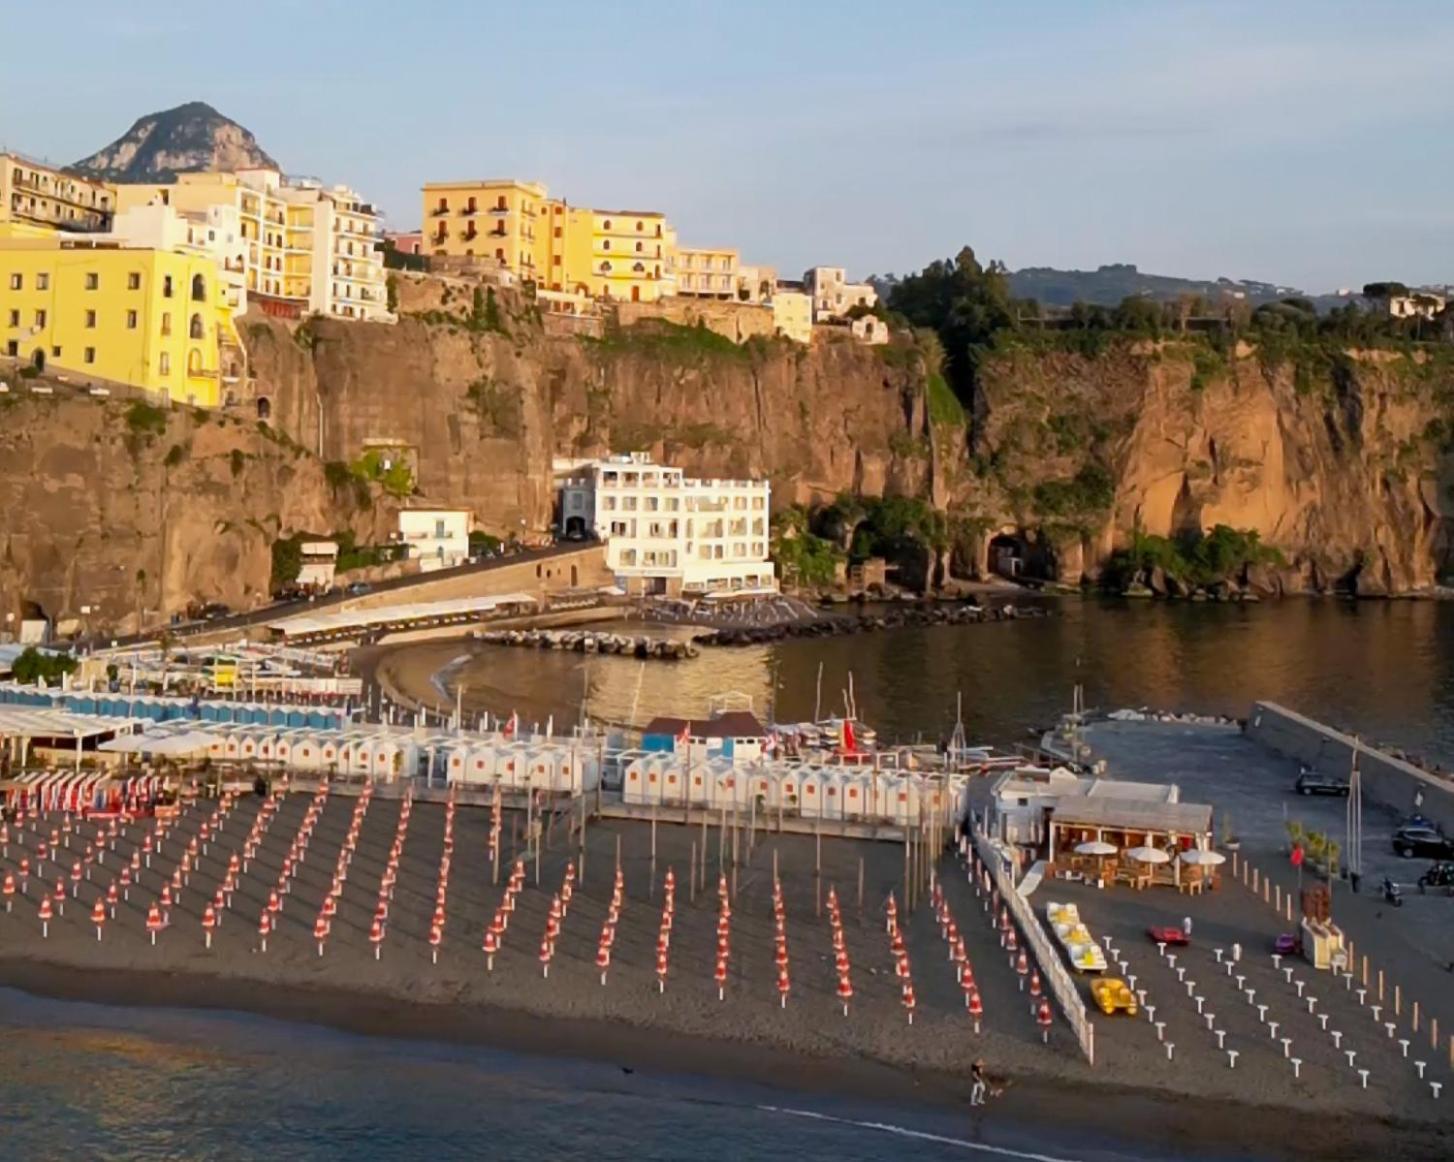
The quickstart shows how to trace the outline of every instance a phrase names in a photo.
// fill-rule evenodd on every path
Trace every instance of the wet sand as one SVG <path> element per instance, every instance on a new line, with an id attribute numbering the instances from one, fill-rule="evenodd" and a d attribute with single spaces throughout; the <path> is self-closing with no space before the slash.
<path id="1" fill-rule="evenodd" d="M 1234 1072 L 1210 1054 L 1185 1053 L 1168 1065 L 1145 1021 L 1098 1021 L 1099 1065 L 1088 1067 L 1063 1024 L 1044 1047 L 1016 978 L 963 877 L 944 861 L 945 889 L 964 934 L 985 1001 L 985 1032 L 972 1034 L 944 944 L 928 908 L 917 911 L 905 924 L 919 1006 L 912 1028 L 904 1018 L 880 905 L 902 876 L 902 849 L 890 844 L 824 840 L 822 890 L 838 887 L 856 992 L 848 1019 L 837 1003 L 827 920 L 818 916 L 813 839 L 760 835 L 749 859 L 744 836 L 732 922 L 732 961 L 725 1002 L 713 982 L 719 833 L 708 834 L 708 890 L 692 901 L 687 870 L 700 829 L 660 825 L 654 877 L 648 824 L 589 824 L 583 878 L 566 917 L 548 980 L 537 958 L 549 900 L 578 847 L 559 820 L 535 886 L 533 865 L 493 970 L 486 973 L 480 938 L 503 890 L 491 882 L 487 811 L 458 811 L 447 923 L 438 966 L 431 964 L 427 935 L 441 848 L 442 808 L 415 805 L 382 958 L 375 962 L 367 931 L 400 804 L 374 797 L 325 951 L 319 958 L 312 932 L 355 802 L 332 794 L 265 954 L 257 950 L 256 919 L 307 804 L 307 796 L 288 796 L 208 951 L 199 922 L 203 906 L 259 808 L 252 796 L 239 802 L 153 948 L 143 918 L 182 849 L 173 838 L 97 943 L 89 906 L 141 833 L 122 839 L 42 941 L 35 912 L 36 877 L 0 923 L 0 982 L 47 994 L 103 1001 L 241 1009 L 387 1035 L 475 1041 L 506 1048 L 611 1060 L 633 1067 L 751 1078 L 801 1088 L 962 1104 L 968 1066 L 976 1056 L 1015 1082 L 991 1113 L 1031 1121 L 1047 1117 L 1177 1144 L 1178 1154 L 1248 1150 L 1263 1156 L 1417 1158 L 1449 1156 L 1451 1126 L 1424 1092 L 1389 1074 L 1367 1090 L 1329 1083 L 1309 1069 L 1297 1083 L 1275 1053 L 1248 1053 Z M 792 988 L 786 1009 L 779 1007 L 772 956 L 771 871 L 776 850 L 786 895 Z M 619 841 L 627 894 L 606 985 L 601 985 L 595 957 Z M 654 968 L 661 879 L 669 866 L 678 877 L 677 906 L 666 992 L 658 993 Z M 185 841 L 212 805 L 190 808 L 175 833 Z M 506 812 L 502 877 L 520 817 Z M 866 875 L 863 914 L 856 899 L 859 859 Z M 12 839 L 8 869 L 20 854 Z"/>

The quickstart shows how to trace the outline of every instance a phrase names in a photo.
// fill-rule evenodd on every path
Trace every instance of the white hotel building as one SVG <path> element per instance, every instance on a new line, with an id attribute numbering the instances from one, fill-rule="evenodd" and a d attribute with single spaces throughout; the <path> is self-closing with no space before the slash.
<path id="1" fill-rule="evenodd" d="M 769 554 L 769 483 L 749 480 L 698 480 L 684 477 L 681 469 L 656 464 L 647 452 L 587 461 L 557 461 L 556 471 L 560 496 L 559 527 L 565 535 L 592 532 L 606 544 L 606 562 L 626 591 L 637 594 L 698 595 L 752 594 L 776 591 L 777 582 Z"/>

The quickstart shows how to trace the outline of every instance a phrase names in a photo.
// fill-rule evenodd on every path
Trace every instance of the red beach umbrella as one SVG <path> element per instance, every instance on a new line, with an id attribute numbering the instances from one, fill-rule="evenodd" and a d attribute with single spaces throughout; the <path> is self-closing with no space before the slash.
<path id="1" fill-rule="evenodd" d="M 719 1001 L 725 1000 L 725 987 L 728 968 L 727 959 L 719 954 L 715 963 L 714 976 L 719 992 Z"/>
<path id="2" fill-rule="evenodd" d="M 435 923 L 430 925 L 429 939 L 431 950 L 432 963 L 437 965 L 439 949 L 442 941 L 442 925 Z"/>
<path id="3" fill-rule="evenodd" d="M 968 1002 L 967 1007 L 969 1015 L 972 1020 L 975 1033 L 979 1034 L 981 1030 L 981 1020 L 983 1013 L 983 1006 L 979 990 L 975 988 L 968 993 Z"/>
<path id="4" fill-rule="evenodd" d="M 7 872 L 4 877 L 3 884 L 0 888 L 5 898 L 5 909 L 7 914 L 11 912 L 13 903 L 12 899 L 16 891 L 16 881 L 13 873 Z"/>
<path id="5" fill-rule="evenodd" d="M 837 989 L 837 995 L 843 1007 L 844 1018 L 849 1015 L 849 1006 L 853 996 L 853 990 L 850 977 L 846 971 L 839 974 Z"/>
<path id="6" fill-rule="evenodd" d="M 265 907 L 260 914 L 258 925 L 258 931 L 260 938 L 260 949 L 264 954 L 267 950 L 267 940 L 273 925 L 273 913 L 269 908 Z"/>
<path id="7" fill-rule="evenodd" d="M 43 939 L 48 938 L 48 927 L 53 915 L 52 905 L 49 896 L 42 895 L 38 909 L 38 917 L 41 921 Z"/>
<path id="8" fill-rule="evenodd" d="M 544 978 L 548 978 L 549 965 L 553 955 L 553 949 L 549 938 L 543 938 L 540 946 L 539 959 L 542 966 L 542 974 Z"/>
<path id="9" fill-rule="evenodd" d="M 1042 999 L 1039 1004 L 1036 1015 L 1037 1022 L 1041 1030 L 1044 1043 L 1048 1044 L 1049 1032 L 1053 1022 L 1053 1014 L 1048 1000 Z"/>
<path id="10" fill-rule="evenodd" d="M 217 913 L 212 905 L 208 904 L 204 909 L 202 920 L 202 925 L 204 932 L 205 947 L 210 950 L 213 931 L 217 925 Z"/>
<path id="11" fill-rule="evenodd" d="M 92 922 L 96 929 L 98 943 L 102 938 L 102 928 L 107 918 L 105 903 L 99 895 L 94 902 L 91 917 Z"/>
<path id="12" fill-rule="evenodd" d="M 912 1026 L 916 1004 L 915 990 L 912 981 L 906 980 L 903 987 L 902 996 L 902 1003 L 907 1012 L 908 1022 Z"/>
<path id="13" fill-rule="evenodd" d="M 317 944 L 319 957 L 323 957 L 324 946 L 330 931 L 329 920 L 321 914 L 315 919 L 314 932 L 314 937 Z"/>
<path id="14" fill-rule="evenodd" d="M 146 918 L 146 926 L 149 933 L 152 945 L 155 946 L 157 934 L 164 926 L 164 922 L 161 910 L 155 902 L 149 906 Z"/>
<path id="15" fill-rule="evenodd" d="M 607 973 L 609 969 L 611 952 L 609 943 L 603 938 L 598 947 L 596 958 L 596 965 L 600 972 L 601 985 L 604 987 L 606 983 Z"/>

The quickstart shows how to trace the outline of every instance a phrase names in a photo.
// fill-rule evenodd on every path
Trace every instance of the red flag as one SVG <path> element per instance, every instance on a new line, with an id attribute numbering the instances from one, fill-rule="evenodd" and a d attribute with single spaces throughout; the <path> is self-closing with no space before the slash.
<path id="1" fill-rule="evenodd" d="M 503 735 L 508 738 L 514 736 L 518 725 L 518 712 L 514 712 L 506 723 L 503 729 Z"/>
<path id="2" fill-rule="evenodd" d="M 852 722 L 851 720 L 845 719 L 843 725 L 842 739 L 843 743 L 842 749 L 845 754 L 855 754 L 857 751 Z"/>
<path id="3" fill-rule="evenodd" d="M 1290 855 L 1290 863 L 1295 867 L 1301 867 L 1304 861 L 1304 852 L 1301 845 L 1294 845 Z"/>
<path id="4" fill-rule="evenodd" d="M 690 742 L 690 721 L 685 721 L 680 733 L 677 737 L 677 742 L 683 747 L 689 746 Z"/>

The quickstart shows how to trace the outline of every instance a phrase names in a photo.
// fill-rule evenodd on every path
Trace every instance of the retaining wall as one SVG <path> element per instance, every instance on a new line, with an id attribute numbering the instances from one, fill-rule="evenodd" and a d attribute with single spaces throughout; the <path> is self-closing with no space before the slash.
<path id="1" fill-rule="evenodd" d="M 1249 713 L 1245 729 L 1246 736 L 1286 756 L 1297 760 L 1320 772 L 1345 778 L 1350 774 L 1355 738 L 1272 702 L 1256 702 Z M 1389 754 L 1359 745 L 1358 758 L 1364 800 L 1386 806 L 1403 816 L 1415 810 L 1417 796 L 1423 795 L 1417 810 L 1454 832 L 1454 782 L 1435 776 Z"/>

